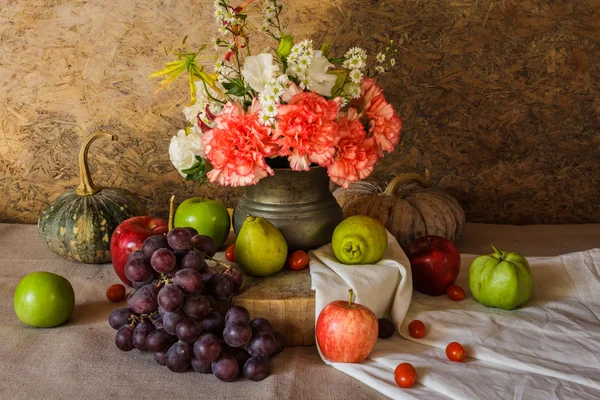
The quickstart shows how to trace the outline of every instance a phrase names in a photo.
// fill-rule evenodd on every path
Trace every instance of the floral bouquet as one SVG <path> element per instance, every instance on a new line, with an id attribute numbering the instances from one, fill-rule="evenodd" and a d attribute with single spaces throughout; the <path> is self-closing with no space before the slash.
<path id="1" fill-rule="evenodd" d="M 261 6 L 264 16 L 262 31 L 276 41 L 277 47 L 256 55 L 251 52 L 249 32 L 253 26 L 245 12 L 252 0 L 247 0 L 238 7 L 231 6 L 229 0 L 214 0 L 215 16 L 222 37 L 214 40 L 216 65 L 213 73 L 207 73 L 202 65 L 198 64 L 206 45 L 197 52 L 190 52 L 184 38 L 185 51 L 173 52 L 178 58 L 149 77 L 163 77 L 159 89 L 167 87 L 184 73 L 189 77 L 191 103 L 183 110 L 188 126 L 172 138 L 169 148 L 170 159 L 177 170 L 188 180 L 217 182 L 222 185 L 237 186 L 253 185 L 263 178 L 274 174 L 274 167 L 288 167 L 297 171 L 305 171 L 316 165 L 326 168 L 331 181 L 343 187 L 369 176 L 379 158 L 394 150 L 400 139 L 401 122 L 392 105 L 387 102 L 374 76 L 396 66 L 393 40 L 370 64 L 364 49 L 353 47 L 340 57 L 333 57 L 327 44 L 315 49 L 311 40 L 296 42 L 280 23 L 281 4 L 276 0 L 266 0 Z"/>

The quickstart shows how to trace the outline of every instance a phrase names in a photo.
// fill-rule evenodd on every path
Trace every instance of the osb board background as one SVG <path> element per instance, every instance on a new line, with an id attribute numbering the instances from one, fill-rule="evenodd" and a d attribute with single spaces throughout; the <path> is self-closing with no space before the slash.
<path id="1" fill-rule="evenodd" d="M 356 45 L 374 51 L 379 40 L 398 39 L 400 70 L 380 81 L 404 122 L 402 142 L 395 152 L 378 164 L 373 179 L 385 180 L 404 167 L 432 170 L 433 178 L 463 204 L 469 221 L 504 223 L 569 223 L 600 222 L 600 65 L 600 0 L 563 1 L 551 0 L 459 1 L 289 0 L 287 13 L 294 34 L 332 42 L 341 49 Z M 183 82 L 154 97 L 154 83 L 145 78 L 166 61 L 162 46 L 175 44 L 186 34 L 196 46 L 216 35 L 211 0 L 98 0 L 92 1 L 0 0 L 0 221 L 35 223 L 40 210 L 66 188 L 77 184 L 77 151 L 83 137 L 96 130 L 107 129 L 119 134 L 119 142 L 94 145 L 90 158 L 96 182 L 106 186 L 121 186 L 140 193 L 149 203 L 151 213 L 165 216 L 168 196 L 173 191 L 180 200 L 192 195 L 216 196 L 232 207 L 241 192 L 210 185 L 199 188 L 183 181 L 170 165 L 167 152 L 170 136 L 183 126 L 180 106 L 187 100 Z"/>

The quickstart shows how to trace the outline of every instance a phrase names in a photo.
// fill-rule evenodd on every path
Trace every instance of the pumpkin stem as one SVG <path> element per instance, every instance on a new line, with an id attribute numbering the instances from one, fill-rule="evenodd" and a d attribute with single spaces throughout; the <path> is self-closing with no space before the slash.
<path id="1" fill-rule="evenodd" d="M 83 196 L 93 195 L 99 191 L 93 184 L 91 176 L 89 171 L 87 159 L 89 148 L 94 141 L 100 138 L 109 138 L 113 141 L 117 141 L 117 136 L 106 132 L 97 132 L 97 133 L 90 135 L 84 142 L 80 150 L 79 155 L 80 183 L 76 190 L 76 195 Z"/>
<path id="2" fill-rule="evenodd" d="M 174 205 L 175 195 L 173 194 L 170 199 L 169 208 L 168 228 L 169 233 L 174 227 Z"/>
<path id="3" fill-rule="evenodd" d="M 424 187 L 428 187 L 432 185 L 430 178 L 430 173 L 429 169 L 425 169 L 425 177 L 423 177 L 419 174 L 410 172 L 408 173 L 402 173 L 396 176 L 387 186 L 384 192 L 380 193 L 380 196 L 389 195 L 395 195 L 398 189 L 398 187 L 405 183 L 405 182 L 413 180 L 419 183 Z"/>

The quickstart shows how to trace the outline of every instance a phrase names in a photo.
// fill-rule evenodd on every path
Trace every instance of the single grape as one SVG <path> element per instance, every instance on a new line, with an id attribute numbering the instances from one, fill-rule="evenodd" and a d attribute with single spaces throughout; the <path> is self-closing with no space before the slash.
<path id="1" fill-rule="evenodd" d="M 191 318 L 185 318 L 177 324 L 176 329 L 176 335 L 179 340 L 190 343 L 196 341 L 199 337 L 202 332 L 201 324 L 195 320 Z"/>
<path id="2" fill-rule="evenodd" d="M 262 357 L 251 357 L 245 364 L 243 370 L 244 376 L 249 379 L 253 381 L 260 381 L 264 379 L 269 375 L 270 369 L 270 364 L 269 359 Z"/>
<path id="3" fill-rule="evenodd" d="M 158 305 L 157 300 L 157 295 L 152 285 L 146 285 L 137 290 L 128 298 L 127 302 L 130 309 L 139 314 L 149 314 L 157 309 Z"/>
<path id="4" fill-rule="evenodd" d="M 145 351 L 148 350 L 146 342 L 147 337 L 151 332 L 155 330 L 154 325 L 149 321 L 145 321 L 140 323 L 134 328 L 132 337 L 132 341 L 135 348 L 141 351 Z"/>
<path id="5" fill-rule="evenodd" d="M 212 278 L 211 283 L 211 293 L 213 297 L 217 300 L 227 300 L 235 293 L 234 288 L 233 282 L 231 278 L 228 274 L 218 273 Z"/>
<path id="6" fill-rule="evenodd" d="M 218 311 L 212 309 L 207 315 L 201 322 L 202 326 L 204 332 L 209 332 L 214 334 L 218 336 L 222 335 L 225 325 L 224 320 L 224 316 Z"/>
<path id="7" fill-rule="evenodd" d="M 129 254 L 127 258 L 127 262 L 128 262 L 134 258 L 138 258 L 149 259 L 141 250 L 134 250 Z"/>
<path id="8" fill-rule="evenodd" d="M 166 352 L 172 344 L 176 341 L 175 337 L 169 334 L 163 329 L 156 329 L 149 333 L 146 338 L 146 348 L 151 351 L 156 352 Z"/>
<path id="9" fill-rule="evenodd" d="M 218 379 L 222 381 L 229 382 L 234 381 L 238 377 L 239 373 L 239 365 L 236 359 L 226 354 L 222 354 L 219 358 L 212 363 L 212 372 Z"/>
<path id="10" fill-rule="evenodd" d="M 254 334 L 247 347 L 247 350 L 250 355 L 260 357 L 268 357 L 272 355 L 277 349 L 277 341 L 274 336 L 271 332 L 266 332 L 262 331 Z"/>
<path id="11" fill-rule="evenodd" d="M 168 246 L 167 239 L 165 235 L 154 235 L 147 238 L 144 242 L 142 246 L 142 252 L 145 256 L 149 258 L 153 255 L 155 251 L 161 248 L 167 248 Z"/>
<path id="12" fill-rule="evenodd" d="M 153 319 L 152 323 L 153 323 L 155 329 L 163 329 L 163 322 L 162 317 L 157 317 L 159 318 Z"/>
<path id="13" fill-rule="evenodd" d="M 131 351 L 134 347 L 132 339 L 133 332 L 133 328 L 128 325 L 122 327 L 116 332 L 115 339 L 115 343 L 118 349 L 124 351 Z"/>
<path id="14" fill-rule="evenodd" d="M 378 321 L 378 337 L 386 339 L 392 337 L 396 330 L 396 327 L 392 320 L 388 318 L 379 318 Z"/>
<path id="15" fill-rule="evenodd" d="M 228 311 L 225 317 L 225 324 L 228 325 L 231 323 L 241 321 L 249 324 L 250 319 L 250 315 L 247 309 L 241 306 L 232 306 Z"/>
<path id="16" fill-rule="evenodd" d="M 158 308 L 158 312 L 160 317 L 163 317 L 164 315 L 167 311 L 159 305 Z"/>
<path id="17" fill-rule="evenodd" d="M 213 269 L 209 267 L 205 263 L 205 266 L 199 271 L 204 284 L 205 288 L 209 287 L 213 277 L 217 274 Z"/>
<path id="18" fill-rule="evenodd" d="M 249 353 L 243 348 L 236 348 L 228 346 L 225 344 L 226 347 L 224 347 L 223 351 L 227 354 L 233 357 L 238 361 L 238 364 L 241 372 L 247 360 L 251 357 Z"/>
<path id="19" fill-rule="evenodd" d="M 207 316 L 211 309 L 210 301 L 203 295 L 196 293 L 185 296 L 185 300 L 181 310 L 188 316 L 197 320 L 201 320 Z"/>
<path id="20" fill-rule="evenodd" d="M 185 229 L 189 232 L 192 237 L 198 234 L 198 232 L 195 228 L 191 227 L 184 227 L 184 229 Z"/>
<path id="21" fill-rule="evenodd" d="M 210 362 L 203 362 L 195 358 L 193 358 L 191 362 L 192 368 L 197 372 L 205 374 L 211 374 L 212 372 L 212 363 Z"/>
<path id="22" fill-rule="evenodd" d="M 155 280 L 156 276 L 156 275 L 153 269 L 152 272 L 149 277 L 145 280 L 139 282 L 135 281 L 132 282 L 132 287 L 137 290 L 138 289 L 144 286 L 151 284 Z"/>
<path id="23" fill-rule="evenodd" d="M 215 255 L 217 250 L 215 241 L 211 237 L 204 235 L 194 235 L 191 240 L 191 245 L 196 249 L 203 252 L 210 257 L 212 257 Z"/>
<path id="24" fill-rule="evenodd" d="M 251 321 L 250 320 L 250 325 L 253 331 L 253 332 L 257 332 L 262 331 L 272 332 L 272 327 L 269 321 L 263 318 L 256 318 Z"/>
<path id="25" fill-rule="evenodd" d="M 218 358 L 220 354 L 222 349 L 219 338 L 215 334 L 207 333 L 209 334 L 204 334 L 197 340 L 195 342 L 193 346 L 193 351 L 195 356 L 199 361 L 206 362 L 210 362 L 214 361 Z"/>
<path id="26" fill-rule="evenodd" d="M 166 248 L 160 248 L 155 251 L 152 255 L 151 260 L 151 266 L 158 272 L 162 273 L 166 273 L 171 271 L 175 268 L 176 262 L 176 257 L 174 253 L 170 249 Z"/>
<path id="27" fill-rule="evenodd" d="M 173 312 L 166 312 L 163 317 L 163 327 L 168 334 L 175 336 L 176 334 L 176 327 L 178 323 L 186 317 L 181 311 L 175 311 Z"/>
<path id="28" fill-rule="evenodd" d="M 232 267 L 228 270 L 225 273 L 229 275 L 232 281 L 233 285 L 233 289 L 234 293 L 240 290 L 240 289 L 242 285 L 242 276 L 241 272 L 237 269 Z"/>
<path id="29" fill-rule="evenodd" d="M 183 304 L 184 296 L 180 289 L 176 286 L 172 284 L 167 284 L 160 289 L 157 297 L 159 305 L 163 307 L 167 311 L 172 312 L 180 309 Z"/>
<path id="30" fill-rule="evenodd" d="M 127 262 L 124 271 L 126 277 L 131 281 L 139 282 L 147 280 L 152 274 L 152 269 L 146 258 L 136 257 Z"/>
<path id="31" fill-rule="evenodd" d="M 128 308 L 118 308 L 113 310 L 109 316 L 109 323 L 112 328 L 117 330 L 123 326 L 130 323 L 130 316 L 134 312 Z"/>
<path id="32" fill-rule="evenodd" d="M 181 258 L 180 263 L 182 269 L 193 269 L 199 271 L 202 269 L 205 264 L 204 253 L 196 249 L 192 249 L 184 254 Z"/>
<path id="33" fill-rule="evenodd" d="M 164 366 L 165 364 L 166 366 L 166 352 L 158 352 L 154 353 L 154 358 L 157 363 Z"/>
<path id="34" fill-rule="evenodd" d="M 277 344 L 275 351 L 271 354 L 271 358 L 277 355 L 283 351 L 286 345 L 286 341 L 285 337 L 282 333 L 278 332 L 273 332 L 273 335 L 276 340 L 276 346 Z"/>
<path id="35" fill-rule="evenodd" d="M 183 269 L 174 274 L 173 282 L 182 292 L 187 294 L 197 292 L 204 292 L 204 284 L 202 280 L 201 276 L 199 272 L 193 269 Z"/>
<path id="36" fill-rule="evenodd" d="M 167 368 L 173 372 L 182 372 L 186 371 L 189 367 L 191 362 L 192 354 L 192 346 L 188 343 L 179 341 L 175 343 L 171 346 L 167 352 L 166 360 L 166 364 Z"/>
<path id="37" fill-rule="evenodd" d="M 186 250 L 190 248 L 191 244 L 191 240 L 192 236 L 189 231 L 184 228 L 174 228 L 168 233 L 167 238 L 168 243 L 170 247 L 174 250 Z"/>
<path id="38" fill-rule="evenodd" d="M 245 322 L 241 321 L 237 321 L 227 324 L 227 322 L 223 333 L 223 337 L 225 341 L 229 346 L 234 347 L 242 347 L 246 345 L 251 340 L 252 336 L 252 330 L 249 324 Z"/>

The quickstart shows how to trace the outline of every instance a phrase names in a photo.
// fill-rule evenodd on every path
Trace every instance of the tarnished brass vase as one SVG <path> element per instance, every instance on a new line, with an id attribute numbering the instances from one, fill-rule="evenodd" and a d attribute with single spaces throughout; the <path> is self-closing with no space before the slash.
<path id="1" fill-rule="evenodd" d="M 329 189 L 329 180 L 326 169 L 321 167 L 314 167 L 307 171 L 296 171 L 286 168 L 280 168 L 274 169 L 274 175 L 260 180 L 256 185 L 247 186 L 233 213 L 233 225 L 236 235 L 240 231 L 242 224 L 248 215 L 263 217 L 272 223 L 280 230 L 288 245 L 289 250 L 303 249 L 308 250 L 316 248 L 330 242 L 335 228 L 342 220 L 342 211 Z"/>

